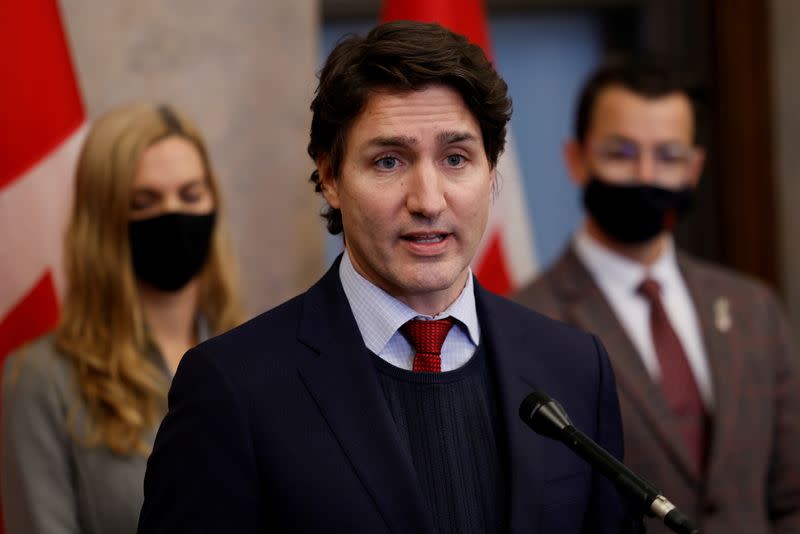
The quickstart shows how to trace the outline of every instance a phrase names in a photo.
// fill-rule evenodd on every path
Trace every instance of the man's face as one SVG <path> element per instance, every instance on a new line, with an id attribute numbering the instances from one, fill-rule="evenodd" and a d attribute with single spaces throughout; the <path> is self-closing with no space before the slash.
<path id="1" fill-rule="evenodd" d="M 478 123 L 455 90 L 444 86 L 431 86 L 422 90 L 402 93 L 376 92 L 369 99 L 365 108 L 352 124 L 346 139 L 346 147 L 339 178 L 334 178 L 326 160 L 319 164 L 325 198 L 330 205 L 341 210 L 347 249 L 357 271 L 370 281 L 419 312 L 433 315 L 442 311 L 457 298 L 465 285 L 469 266 L 486 226 L 495 173 L 486 156 Z"/>
<path id="2" fill-rule="evenodd" d="M 701 150 L 693 146 L 693 118 L 690 101 L 683 93 L 677 93 L 655 98 L 645 98 L 621 86 L 611 86 L 602 90 L 596 99 L 586 138 L 582 144 L 573 141 L 567 147 L 567 160 L 573 179 L 582 187 L 594 175 L 612 184 L 652 185 L 673 189 L 696 185 L 702 167 L 703 155 Z"/>

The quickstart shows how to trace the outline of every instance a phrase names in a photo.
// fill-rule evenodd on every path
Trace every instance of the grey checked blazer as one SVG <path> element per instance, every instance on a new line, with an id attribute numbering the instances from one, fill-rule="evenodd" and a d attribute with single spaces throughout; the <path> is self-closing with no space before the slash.
<path id="1" fill-rule="evenodd" d="M 598 335 L 606 347 L 616 376 L 625 436 L 625 464 L 660 488 L 664 494 L 698 522 L 704 534 L 725 534 L 800 533 L 800 374 L 797 357 L 785 318 L 773 294 L 761 284 L 680 253 L 677 259 L 695 305 L 710 366 L 714 397 L 713 424 L 707 474 L 702 477 L 690 467 L 689 454 L 672 419 L 658 385 L 651 380 L 639 356 L 593 278 L 570 248 L 546 273 L 515 297 L 517 301 L 547 315 L 573 324 Z M 655 534 L 667 533 L 663 527 L 651 521 L 647 532 Z"/>

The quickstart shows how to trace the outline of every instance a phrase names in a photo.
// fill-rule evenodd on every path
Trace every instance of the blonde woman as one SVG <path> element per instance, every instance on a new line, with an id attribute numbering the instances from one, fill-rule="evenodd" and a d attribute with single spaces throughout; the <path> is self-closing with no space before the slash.
<path id="1" fill-rule="evenodd" d="M 193 123 L 170 107 L 136 104 L 112 110 L 93 124 L 78 162 L 74 202 L 65 240 L 65 264 L 68 283 L 60 324 L 53 333 L 30 344 L 8 360 L 3 378 L 2 479 L 3 511 L 8 534 L 135 533 L 141 503 L 144 471 L 157 427 L 166 410 L 166 391 L 183 352 L 203 339 L 235 326 L 241 319 L 225 237 L 220 226 L 220 192 L 204 142 Z"/>

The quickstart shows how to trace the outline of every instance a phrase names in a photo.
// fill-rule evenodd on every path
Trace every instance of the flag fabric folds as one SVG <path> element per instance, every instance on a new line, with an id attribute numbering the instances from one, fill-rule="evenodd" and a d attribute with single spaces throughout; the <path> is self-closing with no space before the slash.
<path id="1" fill-rule="evenodd" d="M 509 127 L 505 152 L 501 155 L 497 168 L 500 190 L 492 205 L 486 232 L 473 261 L 472 268 L 480 282 L 491 291 L 503 295 L 509 295 L 533 278 L 538 268 L 535 250 L 534 233 L 524 197 L 524 185 L 512 133 Z M 485 6 L 482 0 L 385 0 L 381 15 L 382 22 L 397 20 L 413 20 L 425 22 L 435 22 L 469 38 L 471 42 L 481 46 L 488 58 L 493 60 Z"/>
<path id="2" fill-rule="evenodd" d="M 61 245 L 66 217 L 70 206 L 74 168 L 85 116 L 57 6 L 55 0 L 27 0 L 9 4 L 0 21 L 0 70 L 5 81 L 0 86 L 0 186 L 0 249 L 3 259 L 0 265 L 0 358 L 26 341 L 52 328 L 58 317 L 58 292 L 63 284 L 61 272 Z"/>
<path id="3" fill-rule="evenodd" d="M 8 353 L 54 327 L 58 318 L 58 295 L 63 285 L 61 254 L 64 226 L 71 202 L 74 167 L 84 129 L 85 115 L 56 0 L 26 0 L 6 3 L 0 22 L 0 70 L 3 82 L 0 86 L 0 258 L 0 366 Z"/>

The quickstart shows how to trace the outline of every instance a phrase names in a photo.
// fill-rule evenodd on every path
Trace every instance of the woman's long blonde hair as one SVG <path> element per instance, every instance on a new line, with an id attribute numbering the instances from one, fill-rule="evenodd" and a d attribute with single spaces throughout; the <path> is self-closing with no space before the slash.
<path id="1" fill-rule="evenodd" d="M 227 238 L 222 228 L 219 184 L 210 164 L 206 146 L 197 129 L 186 117 L 169 108 L 143 104 L 133 104 L 112 109 L 95 122 L 83 146 L 77 169 L 74 202 L 65 238 L 64 257 L 68 283 L 60 322 L 55 335 L 56 346 L 74 365 L 81 395 L 87 409 L 89 444 L 103 443 L 118 454 L 149 453 L 147 434 L 158 424 L 165 405 L 168 382 L 158 364 L 147 357 L 150 345 L 136 288 L 129 247 L 128 229 L 131 187 L 144 149 L 167 137 L 177 134 L 194 144 L 201 155 L 216 204 L 217 222 L 212 234 L 208 261 L 200 275 L 199 310 L 215 335 L 240 323 L 241 314 Z M 85 434 L 72 427 L 74 435 Z"/>

